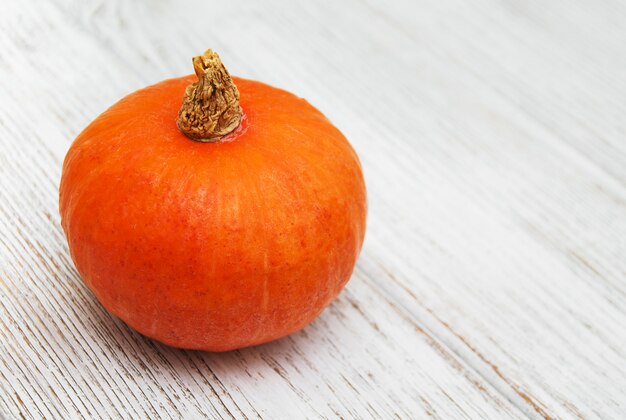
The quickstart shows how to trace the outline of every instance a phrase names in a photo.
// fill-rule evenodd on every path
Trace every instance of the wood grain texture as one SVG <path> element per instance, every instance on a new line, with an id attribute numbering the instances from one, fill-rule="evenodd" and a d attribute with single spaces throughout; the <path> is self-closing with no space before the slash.
<path id="1" fill-rule="evenodd" d="M 626 411 L 626 130 L 623 117 L 626 106 L 626 4 L 615 1 L 464 1 L 264 2 L 146 2 L 8 1 L 0 2 L 0 412 L 11 418 L 197 418 L 201 417 L 326 418 L 438 417 L 443 418 L 624 418 Z M 59 224 L 57 202 L 61 162 L 71 141 L 89 121 L 126 93 L 159 80 L 191 72 L 190 57 L 208 47 L 218 51 L 233 74 L 256 79 L 291 90 L 320 108 L 350 139 L 362 159 L 368 187 L 370 211 L 366 244 L 353 277 L 345 291 L 308 329 L 273 344 L 222 354 L 174 350 L 142 337 L 106 313 L 82 283 L 72 265 Z"/>

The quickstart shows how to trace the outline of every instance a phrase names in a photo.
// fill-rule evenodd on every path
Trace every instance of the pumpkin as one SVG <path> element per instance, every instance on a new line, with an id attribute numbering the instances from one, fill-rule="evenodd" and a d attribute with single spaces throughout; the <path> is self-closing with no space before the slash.
<path id="1" fill-rule="evenodd" d="M 60 215 L 72 258 L 82 279 L 105 308 L 140 333 L 171 346 L 212 351 L 224 351 L 267 342 L 304 328 L 336 297 L 350 277 L 364 239 L 366 216 L 366 191 L 358 157 L 342 133 L 306 101 L 286 91 L 258 82 L 230 76 L 217 55 L 210 50 L 192 60 L 196 74 L 164 81 L 128 95 L 96 118 L 73 142 L 64 161 L 60 186 Z"/>

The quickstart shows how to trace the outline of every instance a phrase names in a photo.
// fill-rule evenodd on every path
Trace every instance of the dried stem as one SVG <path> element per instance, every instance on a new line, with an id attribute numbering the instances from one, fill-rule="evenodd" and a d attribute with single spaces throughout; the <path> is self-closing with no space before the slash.
<path id="1" fill-rule="evenodd" d="M 177 124 L 181 132 L 191 139 L 203 142 L 214 142 L 228 134 L 238 127 L 242 117 L 242 110 L 239 104 L 239 92 L 217 54 L 209 49 L 201 56 L 193 57 L 193 63 L 195 72 L 198 77 L 198 81 L 188 86 L 185 91 L 182 105 L 178 115 Z"/>

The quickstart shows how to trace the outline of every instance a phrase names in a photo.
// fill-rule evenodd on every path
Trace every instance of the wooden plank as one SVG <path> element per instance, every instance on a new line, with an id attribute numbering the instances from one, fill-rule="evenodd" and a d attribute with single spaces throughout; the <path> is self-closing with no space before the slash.
<path id="1" fill-rule="evenodd" d="M 416 14 L 394 14 L 396 21 L 375 23 L 375 13 L 367 20 L 369 32 L 387 33 L 395 28 L 413 28 L 407 32 L 397 31 L 392 45 L 415 42 L 416 53 L 395 65 L 388 80 L 404 80 L 406 97 L 388 99 L 387 108 L 398 109 L 412 99 L 414 119 L 390 114 L 385 129 L 397 130 L 397 136 L 388 136 L 385 148 L 375 155 L 381 163 L 376 177 L 369 179 L 370 187 L 380 193 L 378 204 L 387 221 L 370 225 L 367 254 L 362 259 L 368 273 L 378 264 L 380 273 L 388 272 L 387 280 L 378 283 L 408 308 L 439 337 L 495 384 L 504 382 L 542 414 L 554 416 L 621 417 L 625 411 L 625 353 L 620 344 L 626 339 L 623 299 L 625 287 L 624 278 L 625 224 L 624 189 L 614 173 L 607 173 L 607 161 L 594 160 L 604 153 L 623 165 L 624 159 L 612 149 L 624 145 L 620 136 L 613 136 L 608 144 L 587 134 L 584 154 L 568 141 L 572 127 L 564 131 L 557 125 L 546 128 L 547 119 L 537 120 L 533 106 L 526 108 L 513 100 L 522 89 L 523 69 L 536 66 L 548 72 L 547 64 L 531 60 L 534 45 L 547 35 L 526 29 L 523 45 L 501 24 L 495 34 L 489 23 L 498 5 L 485 2 L 476 14 L 459 4 L 437 3 L 438 10 Z M 470 46 L 486 51 L 497 42 L 527 58 L 514 83 L 495 85 L 488 75 L 508 76 L 505 70 L 469 51 Z M 577 118 L 592 126 L 605 127 L 604 134 L 608 136 L 619 128 L 601 119 L 604 107 L 590 112 L 579 108 Z M 569 102 L 544 96 L 542 100 L 563 118 L 570 118 Z M 428 36 L 431 16 L 448 18 L 430 25 L 449 24 L 451 35 Z M 587 86 L 588 74 L 570 64 L 569 83 Z M 623 101 L 624 96 L 618 89 L 613 101 Z M 618 64 L 624 55 L 614 50 Z M 421 76 L 412 79 L 407 76 L 412 71 Z M 360 81 L 377 78 L 369 73 Z M 581 62 L 588 45 L 578 55 Z M 384 150 L 401 151 L 392 156 Z"/>
<path id="2" fill-rule="evenodd" d="M 0 72 L 5 83 L 0 86 L 0 223 L 0 366 L 0 411 L 12 416 L 32 418 L 277 417 L 410 417 L 414 416 L 499 418 L 522 417 L 518 401 L 511 402 L 445 347 L 394 301 L 388 299 L 363 270 L 359 270 L 346 291 L 312 326 L 297 334 L 269 345 L 222 354 L 174 350 L 140 336 L 106 313 L 80 281 L 70 261 L 57 216 L 57 188 L 62 158 L 72 138 L 99 112 L 123 94 L 172 74 L 188 72 L 189 56 L 207 45 L 195 45 L 196 34 L 182 31 L 190 23 L 169 4 L 143 6 L 139 11 L 120 2 L 94 5 L 4 2 L 0 20 Z M 227 39 L 243 28 L 257 23 L 256 35 L 264 34 L 268 40 L 281 35 L 270 26 L 259 25 L 255 13 L 262 11 L 270 22 L 271 11 L 249 4 L 249 16 L 232 29 L 226 20 L 213 27 L 203 25 L 211 35 L 230 30 L 214 43 L 228 57 Z M 181 37 L 161 39 L 172 44 L 164 47 L 146 34 L 155 34 L 154 25 L 163 28 L 163 34 L 181 32 Z M 245 64 L 247 53 L 240 49 L 232 60 L 252 74 L 259 69 Z M 221 15 L 228 15 L 232 6 L 222 5 Z M 175 43 L 186 43 L 188 52 L 176 47 Z M 276 10 L 279 19 L 290 17 Z M 179 60 L 170 55 L 170 50 L 181 56 Z M 278 76 L 289 74 L 285 68 Z"/>

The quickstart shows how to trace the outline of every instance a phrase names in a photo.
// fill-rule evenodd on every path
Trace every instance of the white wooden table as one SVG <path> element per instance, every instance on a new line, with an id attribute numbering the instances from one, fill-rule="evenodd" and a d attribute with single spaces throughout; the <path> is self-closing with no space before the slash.
<path id="1" fill-rule="evenodd" d="M 626 3 L 622 1 L 460 0 L 205 2 L 145 1 L 0 1 L 0 411 L 10 418 L 304 418 L 525 418 L 626 418 Z M 73 138 L 103 110 L 125 94 L 162 79 L 192 72 L 190 57 L 210 47 L 218 51 L 232 73 L 292 90 L 321 109 L 349 138 L 361 157 L 367 182 L 370 208 L 366 242 L 351 282 L 336 301 L 306 330 L 268 345 L 221 354 L 174 350 L 142 337 L 106 313 L 83 284 L 72 265 L 60 226 L 57 205 L 61 162 Z"/>

